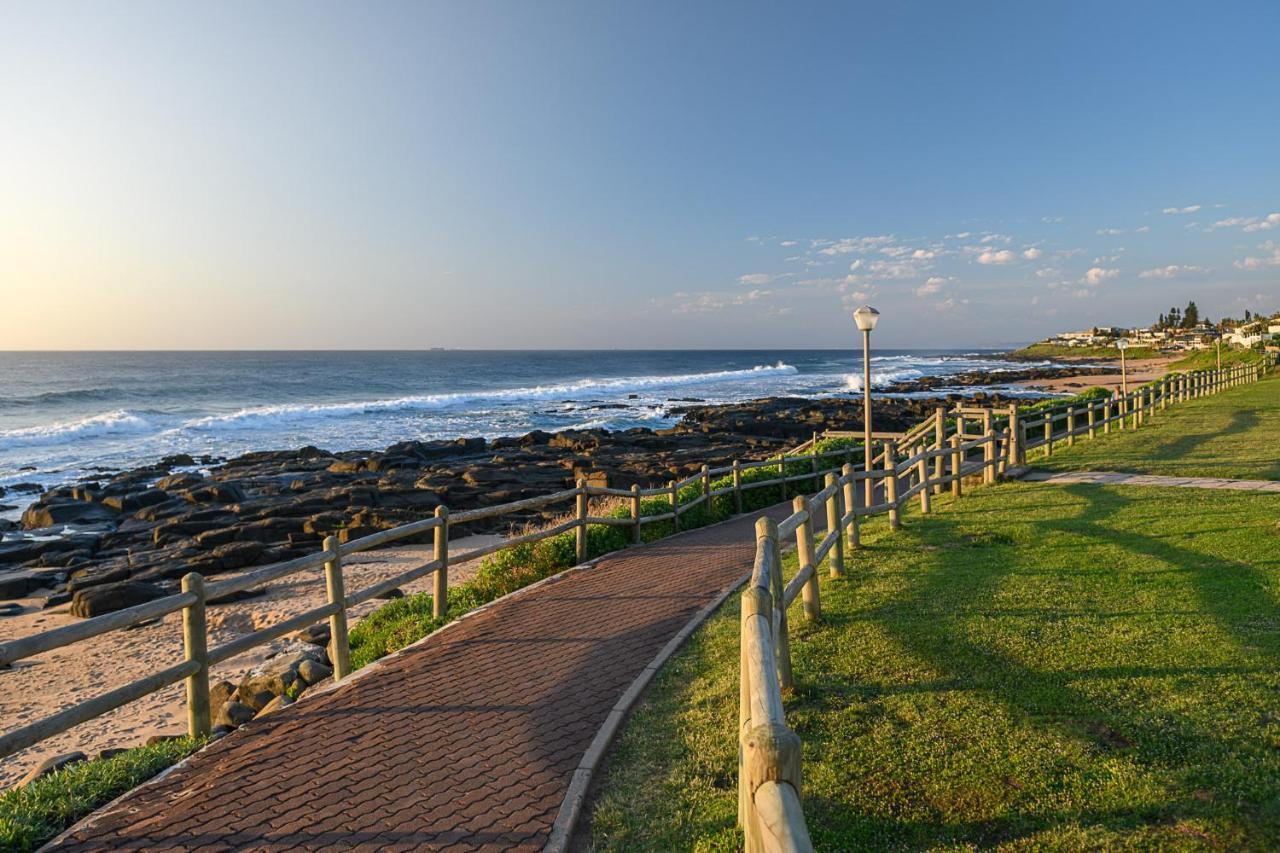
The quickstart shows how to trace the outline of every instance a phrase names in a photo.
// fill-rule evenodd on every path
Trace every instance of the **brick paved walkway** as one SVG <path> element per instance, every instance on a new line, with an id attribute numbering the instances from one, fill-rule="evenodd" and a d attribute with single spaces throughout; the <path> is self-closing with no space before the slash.
<path id="1" fill-rule="evenodd" d="M 1020 478 L 1026 481 L 1057 483 L 1087 483 L 1115 485 L 1162 486 L 1259 491 L 1280 493 L 1280 481 L 1223 479 L 1217 478 L 1164 476 L 1119 472 L 1086 471 L 1070 472 L 1052 472 L 1031 470 Z"/>
<path id="2" fill-rule="evenodd" d="M 193 757 L 185 766 L 123 798 L 60 841 L 58 849 L 310 849 L 328 847 L 375 849 L 540 850 L 545 843 L 578 762 L 619 697 L 666 643 L 699 611 L 749 571 L 754 557 L 753 515 L 602 557 L 597 565 L 512 597 L 437 634 L 364 676 L 252 723 Z M 768 512 L 780 520 L 791 510 L 779 505 Z"/>

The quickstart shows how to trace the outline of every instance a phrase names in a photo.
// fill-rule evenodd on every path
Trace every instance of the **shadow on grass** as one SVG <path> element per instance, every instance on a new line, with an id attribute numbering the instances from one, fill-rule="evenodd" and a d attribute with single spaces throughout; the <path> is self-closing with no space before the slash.
<path id="1" fill-rule="evenodd" d="M 1202 445 L 1212 440 L 1240 434 L 1256 428 L 1259 424 L 1259 418 L 1252 409 L 1235 410 L 1228 421 L 1221 429 L 1184 435 L 1173 440 L 1157 444 L 1149 450 L 1150 458 L 1171 461 L 1184 459 Z"/>
<path id="2" fill-rule="evenodd" d="M 914 522 L 927 549 L 906 592 L 876 609 L 836 621 L 871 620 L 899 645 L 942 675 L 914 685 L 884 689 L 834 683 L 805 686 L 800 704 L 826 708 L 847 703 L 853 693 L 866 700 L 894 693 L 970 692 L 994 699 L 1018 722 L 1057 729 L 1058 735 L 1085 744 L 1089 750 L 1156 771 L 1153 776 L 1169 780 L 1161 803 L 1125 801 L 1113 808 L 1020 809 L 1018 795 L 1010 793 L 990 819 L 955 819 L 975 792 L 961 783 L 941 796 L 935 789 L 927 800 L 939 813 L 936 819 L 899 819 L 888 815 L 850 814 L 847 803 L 820 795 L 806 796 L 806 811 L 819 846 L 851 843 L 914 847 L 942 843 L 990 845 L 1012 842 L 1058 827 L 1098 828 L 1123 833 L 1185 825 L 1186 821 L 1223 819 L 1223 803 L 1233 802 L 1238 817 L 1266 812 L 1264 834 L 1273 841 L 1280 832 L 1276 787 L 1264 785 L 1258 801 L 1240 793 L 1249 786 L 1233 776 L 1235 765 L 1248 766 L 1260 744 L 1248 745 L 1172 709 L 1125 706 L 1089 694 L 1078 682 L 1097 679 L 1188 678 L 1228 675 L 1275 675 L 1276 666 L 1218 666 L 1155 667 L 1138 664 L 1081 670 L 1041 671 L 972 636 L 973 607 L 997 600 L 1004 580 L 1013 575 L 1043 573 L 1043 566 L 1027 565 L 1026 551 L 1014 543 L 988 542 L 983 559 L 975 560 L 973 550 L 953 544 L 973 537 L 945 514 Z M 1108 523 L 1130 500 L 1097 486 L 1079 485 L 1065 488 L 1076 501 L 1073 517 L 1030 523 L 1033 538 L 1065 533 L 1092 539 L 1171 566 L 1165 573 L 1187 578 L 1204 612 L 1243 649 L 1262 651 L 1269 662 L 1280 664 L 1280 633 L 1249 630 L 1247 624 L 1275 619 L 1276 605 L 1262 592 L 1263 573 L 1246 564 L 1213 558 L 1157 537 L 1114 528 Z M 1069 618 L 1079 610 L 1066 605 L 1059 610 L 1036 608 L 1052 617 Z M 1248 418 L 1233 419 L 1235 431 L 1248 428 Z M 965 602 L 944 610 L 946 602 Z M 910 778 L 894 782 L 910 787 Z M 1160 615 L 1186 614 L 1174 609 Z M 923 791 L 908 795 L 921 800 Z"/>

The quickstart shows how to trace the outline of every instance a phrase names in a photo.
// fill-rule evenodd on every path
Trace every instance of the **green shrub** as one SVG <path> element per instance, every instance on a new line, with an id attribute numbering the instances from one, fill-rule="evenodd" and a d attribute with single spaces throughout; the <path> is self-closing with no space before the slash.
<path id="1" fill-rule="evenodd" d="M 20 787 L 13 788 L 0 794 L 0 849 L 20 851 L 32 850 L 49 840 L 94 810 L 133 788 L 195 751 L 204 741 L 183 737 L 129 750 L 109 758 L 93 760 L 74 764 Z"/>

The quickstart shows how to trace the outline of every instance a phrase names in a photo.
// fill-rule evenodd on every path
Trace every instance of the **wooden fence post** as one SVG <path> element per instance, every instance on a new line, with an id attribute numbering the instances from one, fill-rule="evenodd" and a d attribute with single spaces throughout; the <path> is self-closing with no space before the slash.
<path id="1" fill-rule="evenodd" d="M 446 506 L 441 505 L 436 508 L 435 517 L 440 520 L 440 525 L 434 529 L 434 560 L 440 563 L 433 580 L 433 618 L 438 619 L 446 619 L 448 600 L 448 559 L 449 513 Z"/>
<path id="2" fill-rule="evenodd" d="M 333 674 L 335 681 L 339 681 L 350 673 L 350 655 L 345 603 L 345 594 L 339 541 L 336 536 L 329 536 L 324 540 L 323 547 L 325 551 L 332 553 L 332 558 L 325 563 L 326 590 L 328 603 L 337 605 L 335 611 L 329 616 L 330 630 L 330 638 L 329 651 L 334 670 Z"/>
<path id="3" fill-rule="evenodd" d="M 814 570 L 809 579 L 802 587 L 803 607 L 807 620 L 815 620 L 821 617 L 821 610 L 815 558 L 813 514 L 810 509 L 808 499 L 799 495 L 793 499 L 793 510 L 797 512 L 805 511 L 807 518 L 796 530 L 799 567 L 812 566 Z"/>
<path id="4" fill-rule="evenodd" d="M 1053 426 L 1055 414 L 1052 409 L 1045 412 L 1044 433 L 1044 455 L 1046 458 L 1052 456 L 1053 442 Z"/>
<path id="5" fill-rule="evenodd" d="M 923 458 L 918 461 L 916 467 L 920 488 L 919 496 L 920 498 L 920 509 L 922 515 L 929 514 L 931 510 L 930 493 L 931 486 L 929 480 L 929 459 Z M 925 452 L 923 444 L 917 452 L 921 453 Z"/>
<path id="6" fill-rule="evenodd" d="M 740 460 L 734 459 L 732 465 L 732 476 L 734 505 L 736 514 L 743 514 L 742 478 L 742 470 Z"/>
<path id="7" fill-rule="evenodd" d="M 834 532 L 836 537 L 832 548 L 829 553 L 829 570 L 831 577 L 842 577 L 844 573 L 844 545 L 841 533 L 842 497 L 836 474 L 832 473 L 826 473 L 824 488 L 832 488 L 832 493 L 826 501 L 827 521 L 827 529 L 829 534 Z"/>
<path id="8" fill-rule="evenodd" d="M 844 484 L 844 507 L 846 512 L 854 510 L 857 505 L 857 498 L 861 491 L 856 488 L 853 480 L 847 480 Z M 850 550 L 860 548 L 859 516 L 855 514 L 852 518 L 847 534 L 847 545 Z M 850 477 L 855 469 L 852 464 L 846 463 L 842 468 L 842 477 Z"/>
<path id="9" fill-rule="evenodd" d="M 1170 383 L 1168 375 L 1161 378 L 1160 407 L 1162 411 L 1167 410 L 1168 405 L 1169 389 Z"/>
<path id="10" fill-rule="evenodd" d="M 586 561 L 587 547 L 587 526 L 586 519 L 588 515 L 588 506 L 587 481 L 580 478 L 577 482 L 578 493 L 576 499 L 575 553 L 577 563 L 580 564 Z"/>
<path id="11" fill-rule="evenodd" d="M 668 481 L 669 499 L 672 507 L 673 517 L 673 531 L 678 533 L 680 529 L 679 512 L 679 496 L 676 480 Z"/>
<path id="12" fill-rule="evenodd" d="M 638 544 L 642 541 L 641 520 L 641 501 L 640 488 L 638 484 L 633 484 L 631 490 L 632 540 L 634 544 Z"/>
<path id="13" fill-rule="evenodd" d="M 1067 443 L 1068 446 L 1073 446 L 1075 442 L 1075 410 L 1073 406 L 1068 406 L 1067 411 L 1067 434 L 1068 432 Z"/>
<path id="14" fill-rule="evenodd" d="M 897 530 L 901 528 L 901 522 L 898 504 L 898 481 L 896 469 L 896 447 L 894 441 L 885 441 L 884 446 L 884 468 L 886 472 L 886 477 L 884 481 L 886 501 L 889 505 L 889 520 L 891 530 Z"/>
<path id="15" fill-rule="evenodd" d="M 983 480 L 984 484 L 992 484 L 996 482 L 996 472 L 995 468 L 996 458 L 996 434 L 989 415 L 984 420 L 985 431 Z"/>
<path id="16" fill-rule="evenodd" d="M 937 407 L 935 411 L 934 440 L 935 449 L 940 450 L 944 449 L 946 440 L 945 429 L 945 412 L 943 407 Z M 945 475 L 945 454 L 939 454 L 934 461 L 934 476 L 935 484 L 933 488 L 935 494 L 941 494 L 943 487 L 941 481 Z"/>
<path id="17" fill-rule="evenodd" d="M 197 600 L 183 609 L 183 625 L 184 657 L 186 661 L 197 663 L 199 668 L 186 678 L 188 733 L 190 737 L 197 738 L 209 735 L 211 728 L 211 718 L 206 613 L 206 598 L 203 576 L 197 573 L 189 573 L 182 578 L 181 587 L 183 593 L 193 593 Z"/>
<path id="18" fill-rule="evenodd" d="M 1092 440 L 1096 438 L 1096 401 L 1090 400 L 1087 407 L 1087 432 L 1088 438 Z"/>
<path id="19" fill-rule="evenodd" d="M 702 483 L 702 491 L 707 512 L 709 519 L 711 516 L 711 482 L 709 470 L 709 466 L 705 464 L 701 467 Z"/>
<path id="20" fill-rule="evenodd" d="M 785 585 L 781 574 L 782 560 L 781 550 L 776 523 L 766 517 L 757 520 L 757 538 L 764 537 L 767 541 L 767 547 L 771 549 L 776 570 L 771 578 L 771 594 L 772 604 L 771 625 L 777 658 L 776 663 L 780 685 L 783 690 L 793 690 L 794 681 L 789 643 L 789 634 L 787 610 L 784 598 Z"/>
<path id="21" fill-rule="evenodd" d="M 951 437 L 951 445 L 952 449 L 951 458 L 951 492 L 954 497 L 960 497 L 962 493 L 963 452 L 960 447 L 961 443 L 961 436 L 957 434 Z"/>
<path id="22" fill-rule="evenodd" d="M 1008 407 L 1008 423 L 1010 448 L 1009 457 L 1009 467 L 1017 467 L 1025 464 L 1025 445 L 1017 403 L 1010 403 Z"/>

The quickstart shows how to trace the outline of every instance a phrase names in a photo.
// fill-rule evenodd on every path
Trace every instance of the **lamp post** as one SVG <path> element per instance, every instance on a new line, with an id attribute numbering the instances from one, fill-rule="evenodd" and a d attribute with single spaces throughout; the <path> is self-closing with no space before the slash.
<path id="1" fill-rule="evenodd" d="M 878 320 L 879 312 L 871 306 L 864 306 L 854 311 L 853 318 L 858 329 L 862 332 L 863 342 L 864 426 L 864 448 L 865 468 L 868 473 L 872 470 L 873 464 L 872 437 L 872 417 L 870 392 L 871 382 L 870 359 L 870 335 Z M 866 505 L 871 506 L 873 502 L 873 482 L 869 477 L 865 482 Z"/>
<path id="2" fill-rule="evenodd" d="M 1125 355 L 1125 351 L 1129 345 L 1129 340 L 1125 338 L 1121 338 L 1116 341 L 1116 345 L 1120 352 L 1122 372 L 1122 394 L 1127 396 L 1127 376 Z"/>
<path id="3" fill-rule="evenodd" d="M 1221 361 L 1221 335 L 1220 333 L 1215 336 L 1217 369 L 1220 372 L 1222 368 Z"/>

